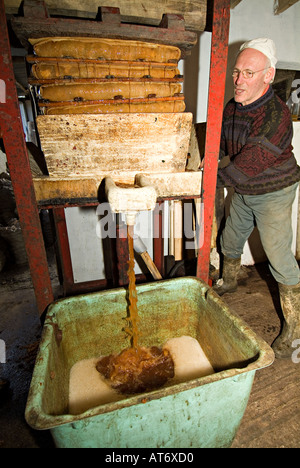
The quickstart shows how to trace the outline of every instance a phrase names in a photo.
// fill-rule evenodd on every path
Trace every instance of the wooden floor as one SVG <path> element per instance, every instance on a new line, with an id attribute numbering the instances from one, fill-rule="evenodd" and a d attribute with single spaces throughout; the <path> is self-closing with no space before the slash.
<path id="1" fill-rule="evenodd" d="M 0 379 L 9 381 L 10 387 L 0 393 L 0 448 L 50 448 L 54 447 L 50 433 L 46 431 L 34 431 L 29 428 L 24 419 L 24 412 L 41 329 L 28 270 L 24 269 L 20 271 L 0 274 L 1 293 L 0 298 L 0 338 L 7 343 L 7 364 L 0 364 Z M 300 448 L 300 363 L 296 364 L 289 360 L 276 360 L 270 367 L 256 371 L 253 387 L 245 414 L 231 448 Z M 277 287 L 265 264 L 258 267 L 243 267 L 243 277 L 237 292 L 223 296 L 233 313 L 239 315 L 270 345 L 280 330 L 280 320 L 278 316 L 279 302 Z"/>

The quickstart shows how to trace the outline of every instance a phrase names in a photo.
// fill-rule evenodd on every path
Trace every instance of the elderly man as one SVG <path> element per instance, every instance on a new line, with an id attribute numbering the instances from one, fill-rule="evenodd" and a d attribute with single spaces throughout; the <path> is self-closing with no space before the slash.
<path id="1" fill-rule="evenodd" d="M 240 49 L 232 72 L 234 88 L 234 97 L 226 106 L 224 110 L 221 140 L 221 158 L 227 154 L 231 160 L 227 166 L 218 170 L 218 186 L 234 186 L 234 193 L 225 227 L 221 237 L 221 248 L 224 258 L 222 279 L 213 287 L 219 295 L 237 290 L 237 275 L 240 268 L 241 256 L 246 241 L 256 224 L 259 231 L 262 244 L 268 259 L 271 272 L 278 283 L 284 320 L 282 332 L 272 345 L 277 358 L 291 357 L 293 340 L 300 339 L 300 277 L 299 268 L 291 249 L 292 238 L 291 215 L 292 206 L 300 178 L 300 169 L 293 154 L 291 142 L 293 133 L 290 113 L 286 105 L 274 94 L 271 84 L 275 76 L 276 55 L 275 46 L 272 40 L 265 38 L 259 38 L 244 43 Z"/>

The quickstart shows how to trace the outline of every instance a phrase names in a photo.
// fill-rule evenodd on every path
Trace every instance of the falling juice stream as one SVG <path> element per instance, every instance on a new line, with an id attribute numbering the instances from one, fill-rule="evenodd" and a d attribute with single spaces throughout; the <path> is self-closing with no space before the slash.
<path id="1" fill-rule="evenodd" d="M 130 338 L 131 346 L 122 351 L 117 355 L 112 354 L 104 357 L 99 360 L 96 366 L 97 371 L 110 381 L 110 385 L 122 393 L 130 394 L 135 393 L 140 393 L 154 388 L 158 388 L 165 384 L 168 379 L 174 377 L 174 363 L 171 355 L 169 351 L 153 346 L 148 348 L 138 346 L 138 323 L 139 319 L 138 315 L 136 282 L 134 268 L 134 243 L 133 239 L 134 231 L 134 226 L 127 226 L 127 234 L 129 251 L 128 274 L 129 284 L 127 292 L 128 306 L 128 315 L 126 319 L 127 323 L 124 329 Z"/>
<path id="2" fill-rule="evenodd" d="M 134 256 L 133 238 L 134 232 L 134 226 L 127 225 L 127 232 L 129 251 L 128 273 L 129 283 L 128 293 L 129 305 L 129 316 L 127 319 L 128 325 L 125 330 L 131 338 L 131 346 L 136 349 L 138 348 L 138 319 L 137 297 L 137 293 L 135 280 L 134 263 L 135 265 Z"/>

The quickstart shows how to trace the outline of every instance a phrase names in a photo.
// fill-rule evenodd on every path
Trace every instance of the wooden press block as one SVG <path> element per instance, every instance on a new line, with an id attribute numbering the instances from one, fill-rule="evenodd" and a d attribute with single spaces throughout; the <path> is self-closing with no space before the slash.
<path id="1" fill-rule="evenodd" d="M 39 204 L 57 204 L 71 202 L 79 202 L 89 199 L 95 202 L 98 198 L 99 187 L 105 175 L 105 173 L 97 178 L 76 178 L 40 176 L 33 178 L 36 199 Z M 155 188 L 158 198 L 189 197 L 199 197 L 201 192 L 202 171 L 159 174 L 146 174 L 120 173 L 111 175 L 115 183 L 130 186 L 139 185 L 143 185 L 143 179 L 147 178 L 147 183 L 151 185 Z"/>
<path id="2" fill-rule="evenodd" d="M 52 178 L 48 176 L 43 176 L 39 177 L 34 177 L 33 181 L 37 203 L 52 204 L 50 203 L 57 204 L 67 202 L 71 200 L 74 200 L 80 203 L 80 200 L 84 200 L 88 199 L 97 200 L 99 186 L 101 181 L 90 178 L 88 179 L 81 178 L 77 179 L 59 179 L 54 177 Z"/>
<path id="3" fill-rule="evenodd" d="M 158 198 L 181 197 L 200 197 L 201 193 L 202 171 L 188 171 L 184 172 L 159 174 L 137 174 L 135 181 L 139 185 L 143 180 L 147 181 L 147 184 L 151 185 L 155 188 Z"/>
<path id="4" fill-rule="evenodd" d="M 122 173 L 127 173 L 130 180 L 138 173 L 154 173 L 185 172 L 192 122 L 192 113 L 163 113 L 135 114 L 59 115 L 39 115 L 36 120 L 41 144 L 50 176 L 62 177 L 94 177 Z"/>
<path id="5" fill-rule="evenodd" d="M 163 14 L 167 13 L 179 15 L 184 15 L 186 29 L 192 31 L 201 31 L 205 30 L 207 13 L 207 0 L 178 0 L 166 3 L 159 0 L 143 0 L 143 2 L 136 0 L 116 0 L 107 3 L 120 9 L 121 16 L 120 21 L 124 22 L 137 23 L 144 25 L 159 26 Z M 95 18 L 99 8 L 99 0 L 59 0 L 47 0 L 46 4 L 51 15 L 61 15 L 74 17 Z M 21 0 L 4 0 L 7 13 L 17 14 L 20 6 Z M 106 19 L 102 18 L 102 21 Z"/>

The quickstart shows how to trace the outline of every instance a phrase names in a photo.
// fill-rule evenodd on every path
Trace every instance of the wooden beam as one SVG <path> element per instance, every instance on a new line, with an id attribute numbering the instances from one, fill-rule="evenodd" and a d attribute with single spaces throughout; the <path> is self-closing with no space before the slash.
<path id="1" fill-rule="evenodd" d="M 230 0 L 230 8 L 233 9 L 243 0 Z"/>
<path id="2" fill-rule="evenodd" d="M 25 49 L 30 49 L 29 39 L 48 37 L 88 37 L 118 39 L 150 42 L 155 43 L 169 45 L 177 47 L 181 50 L 181 59 L 188 55 L 197 41 L 197 36 L 196 32 L 186 31 L 185 26 L 184 16 L 179 14 L 163 13 L 158 26 L 150 26 L 146 25 L 121 23 L 120 8 L 108 7 L 99 7 L 99 13 L 95 20 L 63 18 L 58 18 L 50 17 L 48 11 L 46 4 L 43 0 L 24 0 L 24 5 L 23 10 L 24 16 L 11 17 L 11 25 L 16 35 Z"/>
<path id="3" fill-rule="evenodd" d="M 299 1 L 300 0 L 275 0 L 274 3 L 274 14 L 277 15 L 281 14 L 283 12 Z"/>
<path id="4" fill-rule="evenodd" d="M 165 2 L 158 0 L 143 0 L 142 2 L 137 0 L 111 0 L 107 2 L 102 2 L 98 0 L 46 0 L 46 4 L 50 15 L 59 15 L 72 17 L 91 18 L 95 18 L 101 3 L 108 6 L 120 9 L 121 21 L 146 25 L 158 26 L 164 13 L 183 15 L 187 30 L 194 31 L 204 31 L 206 24 L 206 16 L 207 0 L 181 0 Z M 19 8 L 21 4 L 21 0 L 4 0 L 6 12 L 12 14 L 18 14 Z"/>
<path id="5" fill-rule="evenodd" d="M 98 191 L 101 181 L 92 178 L 62 179 L 52 178 L 48 176 L 41 176 L 33 179 L 36 198 L 40 206 L 47 205 L 73 204 L 75 202 L 79 204 L 93 203 L 97 203 Z"/>
<path id="6" fill-rule="evenodd" d="M 50 206 L 71 205 L 75 204 L 82 205 L 95 205 L 101 197 L 103 183 L 103 179 L 110 174 L 107 171 L 103 176 L 84 178 L 85 177 L 71 178 L 62 178 L 43 176 L 33 178 L 36 199 L 40 207 Z M 151 185 L 155 188 L 159 199 L 176 197 L 177 198 L 185 197 L 187 198 L 199 196 L 202 178 L 202 171 L 192 171 L 190 172 L 184 172 L 160 174 L 137 174 L 133 180 L 131 186 L 135 183 L 139 185 L 142 177 L 146 177 Z M 123 180 L 127 177 L 125 172 L 113 176 L 114 181 L 123 185 Z"/>

